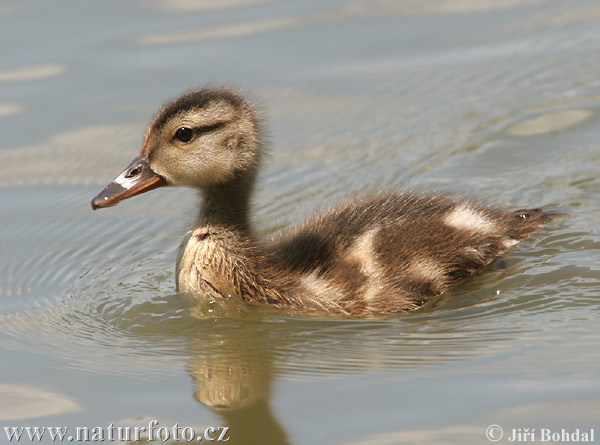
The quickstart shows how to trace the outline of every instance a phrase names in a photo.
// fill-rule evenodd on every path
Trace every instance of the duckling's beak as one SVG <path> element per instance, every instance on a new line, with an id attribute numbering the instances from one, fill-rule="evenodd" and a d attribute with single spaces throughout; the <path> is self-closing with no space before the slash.
<path id="1" fill-rule="evenodd" d="M 113 206 L 125 199 L 151 190 L 159 187 L 167 185 L 166 180 L 152 170 L 146 158 L 142 157 L 138 157 L 133 160 L 129 166 L 92 200 L 91 205 L 93 210 L 105 207 Z"/>

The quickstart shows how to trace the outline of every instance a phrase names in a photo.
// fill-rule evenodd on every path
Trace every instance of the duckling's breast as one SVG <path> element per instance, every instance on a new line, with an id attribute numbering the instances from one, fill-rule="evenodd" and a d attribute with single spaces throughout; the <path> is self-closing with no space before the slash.
<path id="1" fill-rule="evenodd" d="M 177 288 L 179 292 L 212 298 L 239 296 L 234 284 L 232 272 L 226 267 L 227 263 L 220 241 L 211 237 L 206 228 L 199 228 L 187 233 L 179 249 L 176 272 Z"/>

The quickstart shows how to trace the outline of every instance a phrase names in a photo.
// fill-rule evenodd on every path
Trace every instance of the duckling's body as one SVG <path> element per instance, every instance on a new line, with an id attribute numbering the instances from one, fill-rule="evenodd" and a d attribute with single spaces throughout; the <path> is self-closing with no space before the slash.
<path id="1" fill-rule="evenodd" d="M 553 214 L 538 209 L 510 212 L 477 206 L 467 201 L 438 196 L 424 196 L 413 194 L 393 194 L 365 197 L 306 222 L 272 243 L 261 242 L 253 236 L 249 217 L 250 199 L 263 150 L 258 123 L 251 107 L 238 96 L 228 91 L 203 89 L 185 95 L 164 107 L 150 125 L 139 157 L 91 203 L 94 208 L 112 205 L 123 199 L 162 185 L 186 185 L 201 188 L 204 198 L 199 222 L 181 247 L 176 276 L 179 291 L 202 298 L 218 299 L 235 298 L 253 304 L 263 304 L 352 316 L 385 316 L 404 312 L 418 307 L 431 297 L 443 292 L 455 283 L 473 274 L 541 227 Z"/>
<path id="2" fill-rule="evenodd" d="M 440 294 L 453 284 L 477 272 L 495 258 L 532 233 L 548 218 L 548 214 L 538 210 L 506 212 L 478 207 L 464 201 L 455 201 L 441 197 L 430 197 L 406 194 L 370 197 L 333 211 L 303 224 L 271 245 L 257 242 L 245 233 L 218 226 L 202 225 L 194 230 L 182 248 L 177 271 L 178 289 L 183 292 L 214 298 L 235 297 L 250 303 L 262 303 L 355 316 L 383 316 L 407 311 L 418 307 L 431 297 Z"/>

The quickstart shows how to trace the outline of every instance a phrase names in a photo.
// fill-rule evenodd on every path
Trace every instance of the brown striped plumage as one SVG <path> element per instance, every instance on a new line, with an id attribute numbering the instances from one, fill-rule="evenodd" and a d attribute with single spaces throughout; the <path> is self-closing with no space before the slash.
<path id="1" fill-rule="evenodd" d="M 249 216 L 250 200 L 263 149 L 258 124 L 251 106 L 234 93 L 222 90 L 203 89 L 186 94 L 165 106 L 150 125 L 139 158 L 92 202 L 94 208 L 115 204 L 120 200 L 163 184 L 194 186 L 201 189 L 204 197 L 199 222 L 181 246 L 177 267 L 177 283 L 179 291 L 214 300 L 240 299 L 251 304 L 261 304 L 356 317 L 387 316 L 417 308 L 428 299 L 478 271 L 498 256 L 539 229 L 554 214 L 538 209 L 511 212 L 478 206 L 465 200 L 408 193 L 366 196 L 306 222 L 269 244 L 253 237 Z M 152 175 L 152 179 L 143 178 L 144 184 L 135 183 L 137 176 Z M 110 187 L 120 189 L 115 194 Z"/>

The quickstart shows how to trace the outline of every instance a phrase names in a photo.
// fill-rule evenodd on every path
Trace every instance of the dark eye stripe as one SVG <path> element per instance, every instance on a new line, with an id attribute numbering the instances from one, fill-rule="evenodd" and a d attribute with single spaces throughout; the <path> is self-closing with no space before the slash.
<path id="1" fill-rule="evenodd" d="M 216 130 L 226 125 L 227 122 L 223 121 L 208 125 L 202 126 L 192 127 L 194 128 L 186 127 L 182 127 L 178 129 L 174 136 L 174 138 L 186 143 L 190 141 L 194 135 L 206 133 Z"/>
<path id="2" fill-rule="evenodd" d="M 220 121 L 222 122 L 217 122 L 213 124 L 204 126 L 199 126 L 194 128 L 195 132 L 200 133 L 205 133 L 213 131 L 224 126 L 225 126 L 226 122 L 224 121 Z"/>

